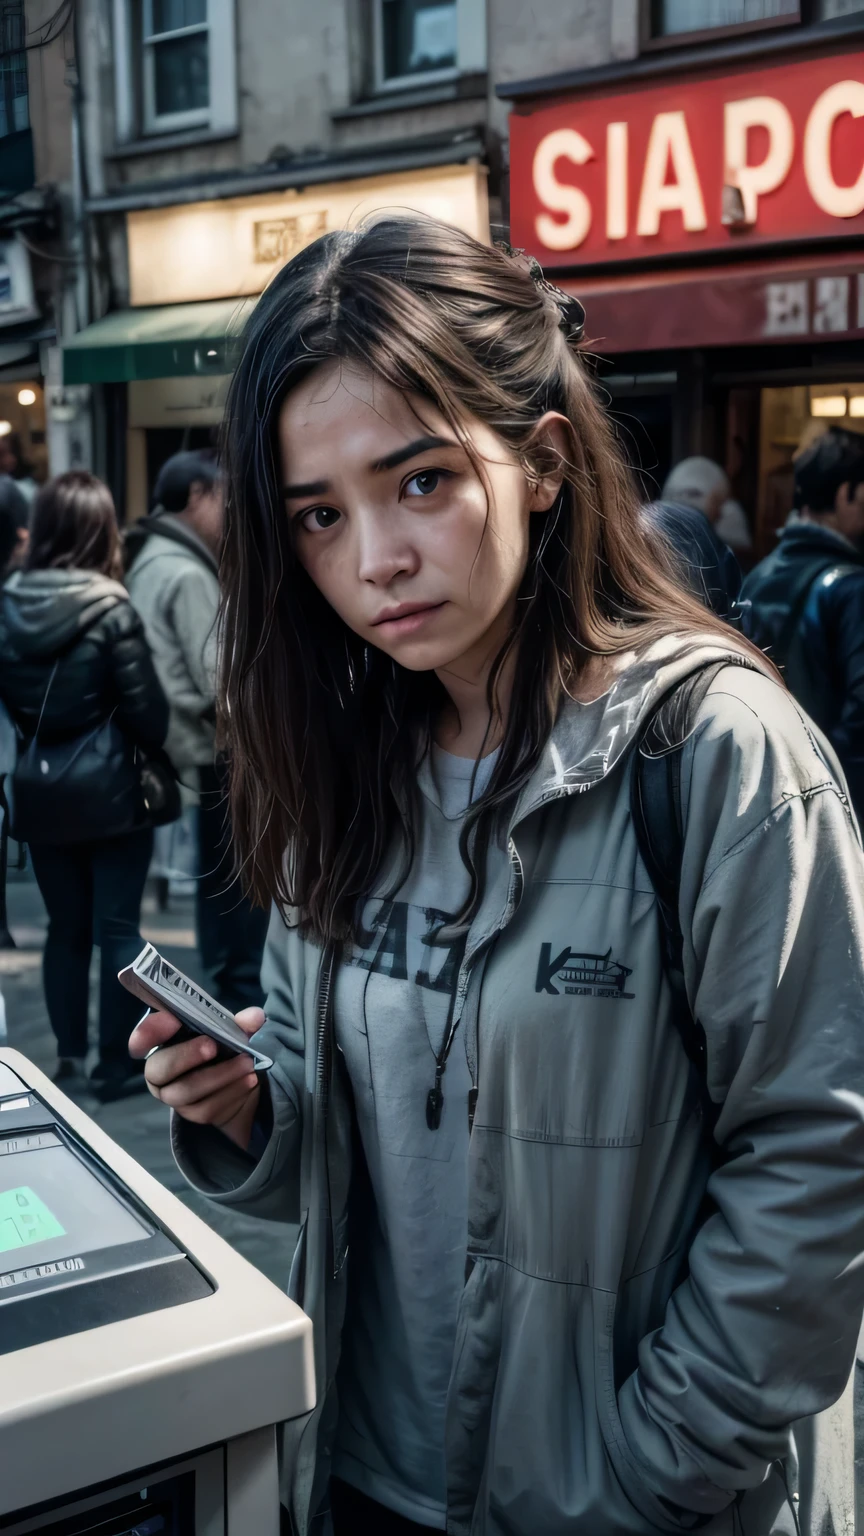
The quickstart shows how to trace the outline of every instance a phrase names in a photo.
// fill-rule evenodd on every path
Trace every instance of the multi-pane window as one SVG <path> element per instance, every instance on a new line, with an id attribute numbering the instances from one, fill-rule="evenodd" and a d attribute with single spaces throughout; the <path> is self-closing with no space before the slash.
<path id="1" fill-rule="evenodd" d="M 237 55 L 235 22 L 236 0 L 111 0 L 115 83 L 115 130 L 119 145 L 147 136 L 179 133 L 234 134 L 237 129 Z"/>
<path id="2" fill-rule="evenodd" d="M 458 21 L 456 0 L 381 0 L 381 34 L 382 72 L 384 81 L 454 69 L 458 62 Z"/>
<path id="3" fill-rule="evenodd" d="M 8 0 L 0 6 L 0 138 L 29 128 L 27 58 L 24 50 L 25 32 L 23 0 Z"/>
<path id="4" fill-rule="evenodd" d="M 375 68 L 375 88 L 384 90 L 406 88 L 415 83 L 430 83 L 451 80 L 458 74 L 484 73 L 486 68 L 486 0 L 373 0 Z"/>
<path id="5" fill-rule="evenodd" d="M 142 28 L 144 116 L 146 128 L 191 126 L 208 121 L 210 105 L 210 29 L 207 0 L 144 0 L 142 7 Z"/>
<path id="6" fill-rule="evenodd" d="M 800 0 L 653 0 L 651 7 L 651 36 L 660 37 L 705 31 L 787 18 L 794 20 L 800 16 Z"/>

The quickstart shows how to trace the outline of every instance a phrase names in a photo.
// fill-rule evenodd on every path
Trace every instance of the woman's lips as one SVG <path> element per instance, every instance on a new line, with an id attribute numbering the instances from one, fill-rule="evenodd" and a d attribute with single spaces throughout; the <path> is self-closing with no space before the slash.
<path id="1" fill-rule="evenodd" d="M 423 627 L 425 623 L 441 612 L 446 604 L 443 602 L 419 608 L 407 609 L 401 614 L 397 609 L 391 617 L 386 617 L 376 621 L 373 627 L 382 637 L 393 638 L 411 635 Z"/>

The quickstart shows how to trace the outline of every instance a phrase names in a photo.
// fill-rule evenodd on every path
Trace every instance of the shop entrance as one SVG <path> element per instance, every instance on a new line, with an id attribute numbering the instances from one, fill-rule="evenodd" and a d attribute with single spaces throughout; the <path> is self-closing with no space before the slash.
<path id="1" fill-rule="evenodd" d="M 683 458 L 698 454 L 713 460 L 727 472 L 733 500 L 741 506 L 752 537 L 752 548 L 735 550 L 745 571 L 771 551 L 793 508 L 794 457 L 833 424 L 864 434 L 864 369 L 852 346 L 694 350 L 687 353 L 623 354 L 600 364 L 597 381 L 628 462 L 632 465 L 646 501 L 658 497 L 670 469 Z"/>
<path id="2" fill-rule="evenodd" d="M 18 481 L 27 500 L 31 501 L 38 488 L 48 477 L 48 460 L 46 440 L 45 406 L 42 382 L 38 378 L 9 380 L 0 378 L 0 472 L 10 474 Z"/>

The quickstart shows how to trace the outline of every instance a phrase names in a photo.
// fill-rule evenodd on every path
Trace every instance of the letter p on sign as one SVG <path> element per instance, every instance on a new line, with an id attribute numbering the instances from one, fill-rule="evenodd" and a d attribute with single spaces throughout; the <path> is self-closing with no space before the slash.
<path id="1" fill-rule="evenodd" d="M 790 113 L 780 100 L 767 96 L 747 98 L 726 103 L 724 111 L 724 144 L 726 171 L 726 181 L 741 191 L 746 224 L 756 224 L 759 196 L 775 190 L 783 184 L 790 170 L 794 151 L 794 129 Z M 769 146 L 765 158 L 755 166 L 748 163 L 748 139 L 749 129 L 763 127 L 768 133 Z"/>

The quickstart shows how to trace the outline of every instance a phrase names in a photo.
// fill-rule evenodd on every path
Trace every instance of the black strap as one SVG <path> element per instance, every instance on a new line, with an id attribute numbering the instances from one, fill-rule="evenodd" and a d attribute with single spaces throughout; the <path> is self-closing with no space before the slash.
<path id="1" fill-rule="evenodd" d="M 672 994 L 673 1020 L 687 1055 L 702 1077 L 706 1077 L 707 1057 L 705 1033 L 692 1014 L 686 992 L 683 962 L 684 940 L 679 917 L 679 896 L 684 847 L 684 825 L 681 786 L 682 748 L 693 729 L 699 708 L 718 674 L 731 664 L 753 669 L 745 657 L 733 654 L 723 660 L 704 663 L 663 695 L 642 726 L 633 755 L 630 788 L 630 811 L 639 850 L 657 897 L 663 963 Z"/>
<path id="2" fill-rule="evenodd" d="M 816 583 L 832 571 L 842 567 L 842 560 L 835 554 L 815 558 L 808 563 L 792 586 L 789 593 L 790 606 L 770 654 L 776 665 L 785 667 L 810 595 Z M 858 569 L 850 565 L 844 569 Z"/>

